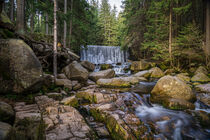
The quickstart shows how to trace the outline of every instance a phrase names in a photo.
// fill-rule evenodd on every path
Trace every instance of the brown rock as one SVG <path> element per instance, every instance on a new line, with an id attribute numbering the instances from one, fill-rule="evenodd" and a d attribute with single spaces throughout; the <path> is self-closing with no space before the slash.
<path id="1" fill-rule="evenodd" d="M 82 61 L 80 64 L 90 72 L 94 71 L 95 69 L 95 65 L 88 61 Z"/>
<path id="2" fill-rule="evenodd" d="M 101 79 L 112 78 L 116 75 L 115 74 L 114 70 L 110 69 L 106 70 L 105 70 L 97 72 L 92 72 L 89 76 L 90 79 L 96 82 L 97 80 L 103 78 Z"/>

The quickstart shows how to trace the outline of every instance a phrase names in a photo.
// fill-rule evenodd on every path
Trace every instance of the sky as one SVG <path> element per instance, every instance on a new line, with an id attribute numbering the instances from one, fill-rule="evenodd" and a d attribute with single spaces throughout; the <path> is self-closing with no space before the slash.
<path id="1" fill-rule="evenodd" d="M 118 13 L 123 9 L 120 7 L 122 3 L 122 0 L 109 0 L 109 2 L 113 9 L 114 4 L 117 8 Z M 99 0 L 100 2 L 102 1 L 100 0 Z"/>

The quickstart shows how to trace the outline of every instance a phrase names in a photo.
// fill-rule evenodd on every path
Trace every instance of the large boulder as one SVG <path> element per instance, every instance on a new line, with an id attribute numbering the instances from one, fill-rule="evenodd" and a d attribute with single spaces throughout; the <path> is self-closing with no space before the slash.
<path id="1" fill-rule="evenodd" d="M 175 76 L 181 80 L 185 81 L 186 82 L 190 82 L 190 78 L 187 73 L 182 73 L 178 74 Z"/>
<path id="2" fill-rule="evenodd" d="M 113 78 L 115 75 L 115 71 L 111 69 L 107 69 L 109 70 L 105 70 L 97 72 L 92 72 L 89 76 L 90 79 L 96 82 L 98 80 L 102 78 L 102 79 Z"/>
<path id="3" fill-rule="evenodd" d="M 198 73 L 192 77 L 191 80 L 193 82 L 200 82 L 205 83 L 206 82 L 210 82 L 210 78 L 206 75 L 203 73 Z"/>
<path id="4" fill-rule="evenodd" d="M 89 71 L 91 72 L 95 70 L 95 65 L 92 63 L 88 61 L 82 61 L 80 64 Z"/>
<path id="5" fill-rule="evenodd" d="M 210 93 L 210 83 L 208 84 L 197 85 L 196 87 L 195 87 L 198 91 L 206 93 Z"/>
<path id="6" fill-rule="evenodd" d="M 19 93 L 23 92 L 30 91 L 34 92 L 39 90 L 42 84 L 43 78 L 42 66 L 41 65 L 38 59 L 35 55 L 31 48 L 25 43 L 21 40 L 14 39 L 11 39 L 7 40 L 0 40 L 0 93 L 7 93 L 12 92 Z"/>
<path id="7" fill-rule="evenodd" d="M 195 100 L 195 96 L 190 87 L 184 82 L 176 77 L 174 77 L 167 75 L 169 76 L 165 76 L 158 80 L 157 84 L 156 84 L 151 93 L 151 101 L 156 103 L 160 103 L 165 106 L 168 107 L 169 101 L 171 98 L 176 99 L 184 100 L 189 102 L 193 102 Z"/>
<path id="8" fill-rule="evenodd" d="M 133 75 L 135 77 L 143 77 L 148 78 L 151 74 L 152 73 L 148 70 L 143 70 L 145 71 L 141 71 Z"/>
<path id="9" fill-rule="evenodd" d="M 139 71 L 147 69 L 150 67 L 150 63 L 145 61 L 146 60 L 143 60 L 139 61 L 133 61 L 131 64 L 131 68 L 129 68 L 133 71 Z"/>
<path id="10" fill-rule="evenodd" d="M 89 74 L 87 70 L 79 63 L 76 61 L 73 62 L 64 68 L 64 70 L 63 70 L 65 74 L 67 77 L 68 78 L 72 80 L 74 80 L 87 81 L 88 77 L 88 73 Z"/>

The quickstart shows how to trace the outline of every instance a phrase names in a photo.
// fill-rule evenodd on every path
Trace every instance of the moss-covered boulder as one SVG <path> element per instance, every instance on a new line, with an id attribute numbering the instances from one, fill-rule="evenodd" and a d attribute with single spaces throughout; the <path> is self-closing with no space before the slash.
<path id="1" fill-rule="evenodd" d="M 39 91 L 42 85 L 43 80 L 43 76 L 42 67 L 38 59 L 35 55 L 31 48 L 25 43 L 21 40 L 14 39 L 10 39 L 6 40 L 2 39 L 0 41 L 0 93 L 7 93 L 11 92 L 20 93 L 28 91 L 34 92 Z"/>
<path id="2" fill-rule="evenodd" d="M 159 78 L 164 76 L 164 72 L 159 68 L 157 67 L 155 67 L 149 70 L 151 74 L 150 77 L 153 78 Z"/>
<path id="3" fill-rule="evenodd" d="M 151 73 L 149 70 L 143 70 L 145 71 L 141 71 L 133 75 L 135 77 L 144 77 L 146 78 L 150 77 Z"/>
<path id="4" fill-rule="evenodd" d="M 157 84 L 156 84 L 151 93 L 151 101 L 155 103 L 159 103 L 163 105 L 168 106 L 168 100 L 172 99 L 171 98 L 175 99 L 179 99 L 184 100 L 189 102 L 193 102 L 195 100 L 195 96 L 190 87 L 184 82 L 176 77 L 174 77 L 167 75 L 169 76 L 165 76 L 158 80 Z"/>
<path id="5" fill-rule="evenodd" d="M 13 109 L 12 106 L 4 102 L 0 101 L 0 121 L 6 122 L 12 124 L 13 124 L 15 118 L 15 114 Z"/>
<path id="6" fill-rule="evenodd" d="M 126 80 L 124 79 L 126 78 L 116 77 L 118 78 L 106 79 L 99 79 L 97 82 L 98 85 L 102 87 L 115 88 L 122 88 L 131 87 L 132 83 L 130 81 Z"/>
<path id="7" fill-rule="evenodd" d="M 206 75 L 208 74 L 208 73 L 207 69 L 203 66 L 199 66 L 197 70 L 196 69 L 195 74 L 202 73 Z"/>
<path id="8" fill-rule="evenodd" d="M 115 71 L 111 69 L 107 69 L 109 70 L 98 71 L 100 72 L 94 72 L 90 73 L 89 78 L 94 81 L 96 82 L 97 80 L 103 78 L 101 79 L 113 78 L 115 75 Z"/>
<path id="9" fill-rule="evenodd" d="M 209 93 L 210 93 L 210 83 L 206 84 L 200 84 L 195 86 L 196 90 L 200 92 Z"/>
<path id="10" fill-rule="evenodd" d="M 181 74 L 177 74 L 176 77 L 179 78 L 179 79 L 184 81 L 185 82 L 190 82 L 190 78 L 187 73 L 179 73 Z"/>
<path id="11" fill-rule="evenodd" d="M 170 109 L 177 110 L 181 110 L 190 109 L 194 110 L 195 109 L 195 105 L 190 102 L 189 102 L 185 100 L 179 99 L 175 99 L 171 98 L 173 99 L 168 99 L 166 103 L 165 102 L 164 106 Z"/>
<path id="12" fill-rule="evenodd" d="M 210 78 L 206 75 L 203 73 L 198 73 L 192 77 L 191 80 L 193 82 L 199 82 L 203 83 L 210 82 Z"/>
<path id="13" fill-rule="evenodd" d="M 113 68 L 112 67 L 112 65 L 110 64 L 101 64 L 100 66 L 101 70 L 105 70 Z"/>
<path id="14" fill-rule="evenodd" d="M 65 105 L 69 105 L 73 107 L 78 107 L 79 106 L 78 99 L 77 100 L 76 96 L 72 96 L 65 98 L 60 102 Z"/>

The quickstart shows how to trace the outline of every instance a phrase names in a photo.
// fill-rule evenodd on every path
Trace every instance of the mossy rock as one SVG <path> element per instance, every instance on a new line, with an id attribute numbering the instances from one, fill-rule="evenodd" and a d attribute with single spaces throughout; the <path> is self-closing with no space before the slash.
<path id="1" fill-rule="evenodd" d="M 110 64 L 101 64 L 100 67 L 101 65 L 101 70 L 105 70 L 113 68 L 112 67 L 112 65 Z"/>

